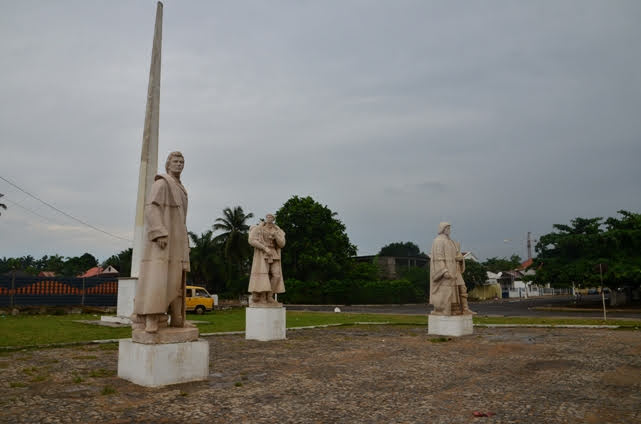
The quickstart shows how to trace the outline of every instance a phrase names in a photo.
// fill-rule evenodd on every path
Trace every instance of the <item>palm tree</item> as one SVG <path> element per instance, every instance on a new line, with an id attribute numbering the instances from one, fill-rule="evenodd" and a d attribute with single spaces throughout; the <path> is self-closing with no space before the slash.
<path id="1" fill-rule="evenodd" d="M 0 208 L 6 210 L 7 208 L 7 206 L 5 204 L 1 203 L 0 204 Z M 5 195 L 0 193 L 0 198 L 4 196 Z"/>
<path id="2" fill-rule="evenodd" d="M 223 217 L 215 219 L 215 223 L 212 227 L 214 231 L 224 231 L 213 239 L 224 245 L 224 253 L 229 265 L 230 277 L 232 277 L 232 272 L 237 276 L 241 271 L 244 260 L 248 258 L 251 251 L 249 247 L 247 238 L 249 227 L 245 222 L 255 215 L 252 213 L 245 214 L 241 206 L 237 206 L 232 209 L 228 207 L 223 210 Z M 232 271 L 233 265 L 236 265 L 234 272 Z"/>
<path id="3" fill-rule="evenodd" d="M 222 258 L 222 249 L 220 243 L 214 240 L 213 236 L 213 232 L 210 230 L 205 232 L 201 236 L 189 231 L 189 236 L 192 242 L 192 246 L 190 250 L 190 266 L 191 270 L 190 275 L 193 282 L 202 285 L 207 286 L 215 292 L 223 291 L 225 278 L 224 266 Z M 218 284 L 219 282 L 224 284 Z"/>

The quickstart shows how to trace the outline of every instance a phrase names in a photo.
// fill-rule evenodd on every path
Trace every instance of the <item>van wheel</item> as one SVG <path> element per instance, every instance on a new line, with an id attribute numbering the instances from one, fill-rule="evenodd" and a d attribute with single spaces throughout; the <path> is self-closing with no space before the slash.
<path id="1" fill-rule="evenodd" d="M 195 313 L 199 315 L 201 315 L 205 313 L 206 309 L 203 305 L 198 305 L 195 309 Z"/>

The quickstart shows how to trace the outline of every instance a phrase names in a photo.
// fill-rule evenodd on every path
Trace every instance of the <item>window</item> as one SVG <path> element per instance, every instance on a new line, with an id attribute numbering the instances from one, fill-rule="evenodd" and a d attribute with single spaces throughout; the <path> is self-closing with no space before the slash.
<path id="1" fill-rule="evenodd" d="M 206 290 L 200 289 L 196 289 L 196 297 L 210 297 L 208 293 L 208 292 L 204 291 Z"/>

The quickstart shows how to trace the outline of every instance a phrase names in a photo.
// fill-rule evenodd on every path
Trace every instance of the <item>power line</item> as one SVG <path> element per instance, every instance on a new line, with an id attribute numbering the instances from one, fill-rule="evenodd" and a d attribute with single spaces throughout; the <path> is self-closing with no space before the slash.
<path id="1" fill-rule="evenodd" d="M 42 203 L 52 209 L 58 212 L 79 223 L 109 236 L 126 241 L 131 242 L 133 241 L 108 232 L 88 223 L 65 212 L 61 210 L 49 203 L 41 199 L 20 187 L 16 184 L 9 180 L 1 176 L 0 178 L 12 186 L 36 200 Z"/>
<path id="2" fill-rule="evenodd" d="M 57 224 L 56 222 L 45 216 L 38 213 L 31 209 L 25 207 L 19 203 L 5 197 L 5 201 L 6 200 L 16 206 L 28 212 L 46 220 L 55 224 Z"/>

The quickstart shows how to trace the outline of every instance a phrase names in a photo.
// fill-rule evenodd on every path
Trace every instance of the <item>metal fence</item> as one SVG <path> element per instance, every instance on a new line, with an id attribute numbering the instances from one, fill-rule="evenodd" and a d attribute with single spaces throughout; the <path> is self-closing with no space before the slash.
<path id="1" fill-rule="evenodd" d="M 0 276 L 0 307 L 29 306 L 115 306 L 117 302 L 117 295 L 118 283 L 117 278 L 112 277 L 106 278 L 95 277 L 87 278 L 63 277 L 22 277 Z"/>

